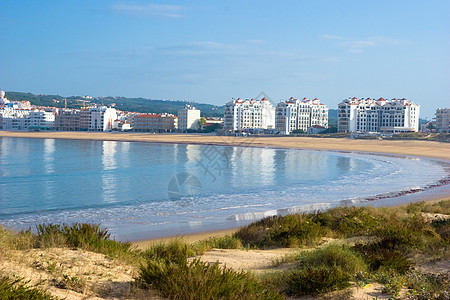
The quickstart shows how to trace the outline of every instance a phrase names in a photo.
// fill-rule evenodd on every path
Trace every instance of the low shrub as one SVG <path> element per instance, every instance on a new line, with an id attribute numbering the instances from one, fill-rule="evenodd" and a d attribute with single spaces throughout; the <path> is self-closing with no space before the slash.
<path id="1" fill-rule="evenodd" d="M 434 203 L 429 204 L 423 201 L 419 202 L 411 203 L 406 207 L 406 211 L 411 214 L 420 212 L 429 213 L 437 213 L 450 215 L 450 200 L 443 200 L 445 201 L 441 201 Z"/>
<path id="2" fill-rule="evenodd" d="M 238 272 L 228 268 L 223 267 L 219 267 L 218 263 L 211 264 L 196 259 L 189 263 L 185 259 L 184 261 L 174 262 L 165 259 L 153 260 L 151 259 L 147 261 L 147 265 L 141 267 L 141 279 L 152 287 L 160 291 L 163 296 L 173 299 L 194 299 L 198 300 L 217 299 L 284 299 L 284 297 L 274 290 L 265 286 L 256 278 L 250 274 L 242 271 Z"/>
<path id="3" fill-rule="evenodd" d="M 400 274 L 404 274 L 412 268 L 412 264 L 403 252 L 399 250 L 399 241 L 394 237 L 388 237 L 390 238 L 385 238 L 380 241 L 366 244 L 358 244 L 354 246 L 355 250 L 362 254 L 371 271 L 378 271 L 379 269 L 394 270 Z"/>
<path id="4" fill-rule="evenodd" d="M 380 226 L 380 221 L 383 221 L 375 213 L 374 209 L 370 207 L 356 207 L 352 206 L 350 207 L 339 207 L 316 213 L 313 217 L 313 221 L 338 233 L 342 236 L 347 237 L 359 235 L 366 235 L 371 234 L 374 230 Z"/>
<path id="5" fill-rule="evenodd" d="M 240 239 L 233 235 L 225 235 L 227 236 L 219 237 L 212 237 L 198 242 L 193 244 L 192 248 L 197 254 L 201 254 L 205 252 L 207 250 L 215 248 L 220 249 L 239 249 L 244 248 Z"/>
<path id="6" fill-rule="evenodd" d="M 184 263 L 187 257 L 195 256 L 196 254 L 190 245 L 179 239 L 174 239 L 166 243 L 161 243 L 153 245 L 142 253 L 143 257 L 149 260 L 159 261 L 161 260 L 167 263 L 173 262 L 174 263 Z"/>
<path id="7" fill-rule="evenodd" d="M 427 274 L 411 273 L 406 275 L 405 285 L 409 290 L 409 294 L 410 294 L 416 297 L 416 299 L 448 299 L 450 295 L 449 296 L 450 286 L 450 273 L 445 274 Z"/>
<path id="8" fill-rule="evenodd" d="M 432 221 L 432 225 L 438 235 L 447 242 L 450 242 L 450 219 L 437 219 Z"/>
<path id="9" fill-rule="evenodd" d="M 2 276 L 4 277 L 0 277 L 0 300 L 23 299 L 46 300 L 50 300 L 57 299 L 45 291 L 38 288 L 40 284 L 28 286 L 29 282 L 23 281 L 23 279 L 12 279 L 6 276 Z"/>
<path id="10" fill-rule="evenodd" d="M 7 229 L 0 224 L 0 249 L 19 250 L 23 250 L 33 248 L 36 242 L 36 237 L 31 232 L 31 230 L 16 232 L 10 229 Z"/>
<path id="11" fill-rule="evenodd" d="M 312 214 L 296 214 L 298 215 L 277 216 L 265 218 L 242 228 L 234 235 L 241 240 L 243 245 L 247 247 L 267 248 L 280 247 L 296 247 L 316 244 L 324 236 L 328 233 L 327 228 L 323 227 L 318 223 L 314 222 L 312 218 Z"/>
<path id="12" fill-rule="evenodd" d="M 349 286 L 351 277 L 348 273 L 344 271 L 338 266 L 328 267 L 321 266 L 317 267 L 308 267 L 301 269 L 295 269 L 290 271 L 286 276 L 287 294 L 292 295 L 305 295 L 310 294 L 315 295 L 345 288 Z"/>
<path id="13" fill-rule="evenodd" d="M 35 246 L 39 248 L 46 247 L 71 247 L 80 248 L 101 253 L 116 258 L 134 255 L 131 243 L 127 242 L 120 242 L 112 239 L 107 229 L 101 228 L 99 224 L 75 223 L 70 226 L 66 224 L 41 224 L 37 226 L 37 234 Z"/>
<path id="14" fill-rule="evenodd" d="M 303 252 L 301 256 L 298 257 L 299 267 L 321 267 L 330 268 L 335 266 L 339 268 L 350 275 L 354 275 L 359 272 L 364 272 L 367 270 L 367 266 L 364 260 L 359 253 L 347 246 L 341 245 L 334 244 L 308 252 Z"/>

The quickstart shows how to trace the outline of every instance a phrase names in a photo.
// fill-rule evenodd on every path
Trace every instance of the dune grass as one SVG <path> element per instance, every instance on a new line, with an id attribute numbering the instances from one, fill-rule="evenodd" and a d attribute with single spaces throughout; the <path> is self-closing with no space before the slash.
<path id="1" fill-rule="evenodd" d="M 242 241 L 243 247 L 260 248 L 269 248 L 299 246 L 317 246 L 323 237 L 336 238 L 367 237 L 365 242 L 349 246 L 332 245 L 309 252 L 305 252 L 297 258 L 298 264 L 287 271 L 268 279 L 269 283 L 280 287 L 286 293 L 292 295 L 318 294 L 345 288 L 352 281 L 364 284 L 374 280 L 385 285 L 385 292 L 397 297 L 401 287 L 410 289 L 410 295 L 422 296 L 431 299 L 443 296 L 450 286 L 445 279 L 448 274 L 441 274 L 439 284 L 434 276 L 422 276 L 414 271 L 414 256 L 432 257 L 436 259 L 447 257 L 450 250 L 450 219 L 438 219 L 428 222 L 421 213 L 431 213 L 450 214 L 450 200 L 432 204 L 416 203 L 400 208 L 343 207 L 317 212 L 279 217 L 270 217 L 251 224 L 238 231 L 234 236 Z M 423 289 L 416 290 L 421 284 Z M 292 257 L 285 261 L 292 262 Z"/>
<path id="2" fill-rule="evenodd" d="M 36 248 L 61 247 L 78 248 L 105 254 L 109 257 L 128 260 L 134 264 L 140 264 L 140 275 L 137 281 L 147 288 L 158 290 L 160 294 L 171 299 L 282 299 L 287 295 L 316 295 L 345 288 L 353 283 L 365 284 L 372 281 L 381 282 L 385 287 L 385 292 L 397 296 L 401 288 L 409 289 L 411 295 L 431 299 L 446 296 L 445 291 L 449 289 L 449 281 L 446 274 L 420 274 L 414 271 L 415 257 L 420 256 L 438 259 L 450 254 L 450 221 L 446 219 L 427 220 L 422 213 L 450 214 L 450 200 L 433 204 L 417 203 L 401 208 L 343 207 L 317 212 L 266 218 L 244 227 L 232 235 L 210 238 L 190 245 L 179 239 L 155 245 L 144 251 L 133 248 L 131 244 L 115 241 L 107 230 L 95 224 L 44 224 L 37 226 L 35 233 L 30 230 L 16 232 L 0 227 L 0 250 L 16 250 Z M 212 248 L 237 249 L 317 246 L 326 238 L 361 238 L 362 242 L 345 245 L 330 244 L 287 258 L 276 264 L 289 263 L 289 267 L 269 276 L 261 278 L 246 272 L 233 270 L 214 263 L 202 262 L 194 257 Z M 37 293 L 37 299 L 52 299 L 36 287 L 27 287 L 24 281 L 15 281 L 3 276 L 0 281 L 0 287 L 13 293 Z"/>
<path id="3" fill-rule="evenodd" d="M 10 230 L 0 226 L 0 248 L 16 250 L 22 250 L 36 248 L 67 247 L 72 248 L 79 248 L 105 254 L 114 257 L 120 257 L 133 253 L 132 244 L 129 242 L 120 242 L 113 239 L 107 229 L 101 228 L 99 224 L 75 223 L 71 225 L 63 224 L 40 224 L 36 226 L 36 233 L 33 233 L 31 229 L 21 231 L 16 233 Z"/>
<path id="4" fill-rule="evenodd" d="M 2 276 L 0 279 L 0 300 L 24 299 L 43 300 L 56 300 L 57 298 L 52 296 L 47 292 L 39 288 L 39 285 L 34 285 L 30 286 L 29 283 L 22 278 L 17 279 L 13 279 L 7 276 Z"/>
<path id="5" fill-rule="evenodd" d="M 242 271 L 238 272 L 226 267 L 220 267 L 218 263 L 212 264 L 195 259 L 188 261 L 189 257 L 196 255 L 194 248 L 199 248 L 199 245 L 189 245 L 178 239 L 163 243 L 152 246 L 141 254 L 147 258 L 146 263 L 141 266 L 141 278 L 145 283 L 161 292 L 162 295 L 171 299 L 197 299 L 201 300 L 216 299 L 284 299 L 282 295 L 272 288 L 264 286 L 260 279 L 247 272 Z M 218 240 L 213 240 L 208 242 L 213 244 Z"/>
<path id="6" fill-rule="evenodd" d="M 420 214 L 420 208 L 416 208 L 414 213 L 408 213 L 412 208 L 395 208 L 351 207 L 339 207 L 324 211 L 284 216 L 268 217 L 244 227 L 235 233 L 234 237 L 241 240 L 241 244 L 245 247 L 265 249 L 269 248 L 315 246 L 325 237 L 338 238 L 348 238 L 358 236 L 368 236 L 382 238 L 397 237 L 399 243 L 406 247 L 420 248 L 427 244 L 437 242 L 441 240 L 436 230 L 438 223 L 433 224 L 427 223 Z M 447 204 L 436 205 L 436 210 L 443 211 Z M 447 226 L 442 226 L 441 232 L 445 235 Z M 422 210 L 431 210 L 430 207 L 424 206 Z"/>
<path id="7" fill-rule="evenodd" d="M 332 244 L 331 245 L 308 252 L 302 253 L 297 259 L 298 263 L 295 267 L 286 272 L 288 274 L 281 274 L 282 278 L 281 282 L 284 286 L 285 292 L 290 295 L 305 295 L 310 294 L 314 295 L 335 290 L 344 288 L 350 286 L 350 281 L 356 274 L 367 270 L 367 265 L 361 255 L 348 246 Z"/>
<path id="8" fill-rule="evenodd" d="M 141 267 L 141 278 L 152 287 L 160 291 L 162 295 L 171 299 L 197 299 L 201 300 L 216 299 L 283 299 L 284 297 L 276 291 L 263 285 L 261 281 L 251 274 L 243 271 L 238 272 L 226 267 L 220 267 L 217 262 L 212 264 L 195 259 L 191 262 L 185 261 L 176 263 L 163 260 L 149 260 L 145 266 Z"/>

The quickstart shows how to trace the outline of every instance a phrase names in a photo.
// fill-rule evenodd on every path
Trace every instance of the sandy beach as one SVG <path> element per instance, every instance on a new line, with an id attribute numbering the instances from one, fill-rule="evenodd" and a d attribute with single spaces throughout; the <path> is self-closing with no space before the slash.
<path id="1" fill-rule="evenodd" d="M 362 140 L 334 138 L 292 137 L 287 136 L 273 137 L 238 137 L 207 135 L 183 134 L 162 134 L 140 133 L 118 133 L 114 132 L 110 133 L 98 132 L 16 132 L 0 131 L 0 137 L 46 138 L 57 139 L 92 140 L 120 141 L 129 142 L 171 143 L 184 144 L 203 144 L 216 145 L 239 146 L 266 147 L 331 150 L 365 152 L 387 154 L 407 155 L 433 158 L 441 160 L 450 161 L 450 144 L 430 141 L 406 140 Z"/>
<path id="2" fill-rule="evenodd" d="M 59 139 L 88 140 L 99 140 L 133 142 L 164 143 L 191 144 L 223 145 L 230 146 L 263 147 L 309 149 L 340 151 L 346 151 L 367 152 L 377 154 L 386 154 L 405 155 L 431 158 L 440 160 L 450 162 L 450 144 L 430 141 L 404 140 L 364 140 L 329 138 L 295 137 L 284 136 L 276 137 L 237 137 L 189 134 L 167 134 L 133 133 L 73 132 L 16 132 L 0 131 L 0 137 L 44 138 Z M 224 230 L 201 232 L 188 235 L 183 237 L 186 241 L 193 242 L 213 236 L 221 236 L 235 232 L 237 228 Z M 174 237 L 168 237 L 163 239 L 156 239 L 136 242 L 133 244 L 141 248 L 145 248 L 150 244 L 160 242 Z M 448 199 L 448 195 L 434 194 L 422 200 L 431 201 L 435 201 Z"/>

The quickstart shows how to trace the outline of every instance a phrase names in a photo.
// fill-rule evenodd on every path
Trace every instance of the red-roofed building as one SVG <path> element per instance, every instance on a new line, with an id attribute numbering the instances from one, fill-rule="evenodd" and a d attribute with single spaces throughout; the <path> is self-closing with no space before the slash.
<path id="1" fill-rule="evenodd" d="M 369 98 L 365 99 L 349 98 L 338 104 L 338 132 L 375 133 L 396 133 L 412 131 L 418 132 L 419 128 L 419 118 L 420 106 L 403 98 L 399 100 L 395 98 L 389 101 L 383 98 L 376 100 Z"/>
<path id="2" fill-rule="evenodd" d="M 253 100 L 245 100 L 239 99 L 228 102 L 225 107 L 224 118 L 224 130 L 239 131 L 274 129 L 275 125 L 275 109 L 268 99 L 264 97 L 263 99 L 259 100 L 251 99 Z"/>
<path id="3" fill-rule="evenodd" d="M 304 98 L 301 101 L 292 97 L 289 100 L 280 102 L 276 108 L 276 130 L 282 134 L 288 135 L 294 131 L 303 130 L 305 133 L 310 126 L 318 125 L 328 129 L 328 108 L 317 99 L 311 100 Z"/>

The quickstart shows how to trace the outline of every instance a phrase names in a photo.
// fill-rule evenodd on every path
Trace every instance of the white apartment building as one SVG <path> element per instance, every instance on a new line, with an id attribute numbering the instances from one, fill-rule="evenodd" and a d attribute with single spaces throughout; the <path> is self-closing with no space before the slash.
<path id="1" fill-rule="evenodd" d="M 237 131 L 265 129 L 275 129 L 275 109 L 268 99 L 264 97 L 260 100 L 251 99 L 251 100 L 234 99 L 226 104 L 224 115 L 224 129 L 227 130 Z"/>
<path id="2" fill-rule="evenodd" d="M 29 115 L 31 110 L 25 109 L 18 109 L 11 107 L 5 107 L 0 109 L 1 123 L 1 130 L 9 130 L 13 131 L 18 130 L 28 130 L 30 123 Z"/>
<path id="3" fill-rule="evenodd" d="M 5 92 L 0 90 L 0 128 L 3 130 L 19 130 L 42 129 L 54 129 L 55 114 L 53 112 L 49 112 L 39 109 L 31 109 L 31 105 L 29 101 L 9 101 L 5 96 Z"/>
<path id="4" fill-rule="evenodd" d="M 80 130 L 91 131 L 108 131 L 113 129 L 114 125 L 114 121 L 117 120 L 117 114 L 116 109 L 103 106 L 96 106 L 92 107 L 86 108 L 81 109 L 80 114 Z"/>
<path id="5" fill-rule="evenodd" d="M 365 99 L 359 99 L 355 97 L 346 99 L 338 104 L 338 132 L 373 132 L 393 134 L 397 133 L 414 131 L 416 133 L 419 129 L 419 120 L 420 106 L 406 99 L 397 99 L 387 100 L 381 97 L 377 100 L 369 98 Z"/>
<path id="6" fill-rule="evenodd" d="M 1 130 L 31 130 L 35 129 L 44 130 L 53 130 L 55 123 L 55 114 L 52 112 L 48 112 L 43 110 L 37 109 L 30 110 L 28 109 L 19 109 L 12 107 L 5 107 L 2 109 L 0 109 L 1 121 Z"/>
<path id="7" fill-rule="evenodd" d="M 35 109 L 30 111 L 29 116 L 30 121 L 29 124 L 29 129 L 36 129 L 53 130 L 55 126 L 55 113 L 42 110 Z"/>
<path id="8" fill-rule="evenodd" d="M 295 130 L 303 130 L 305 133 L 311 127 L 317 125 L 328 129 L 328 108 L 316 98 L 312 100 L 305 98 L 301 100 L 291 97 L 289 100 L 280 102 L 276 108 L 276 130 L 283 134 L 288 135 Z"/>
<path id="9" fill-rule="evenodd" d="M 178 113 L 178 129 L 181 131 L 185 131 L 189 129 L 195 130 L 199 128 L 200 114 L 201 114 L 200 110 L 196 109 L 196 108 L 186 104 L 185 108 L 179 110 Z"/>
<path id="10" fill-rule="evenodd" d="M 450 133 L 450 109 L 448 108 L 440 108 L 436 110 L 435 117 L 435 123 L 436 131 L 440 133 Z"/>

